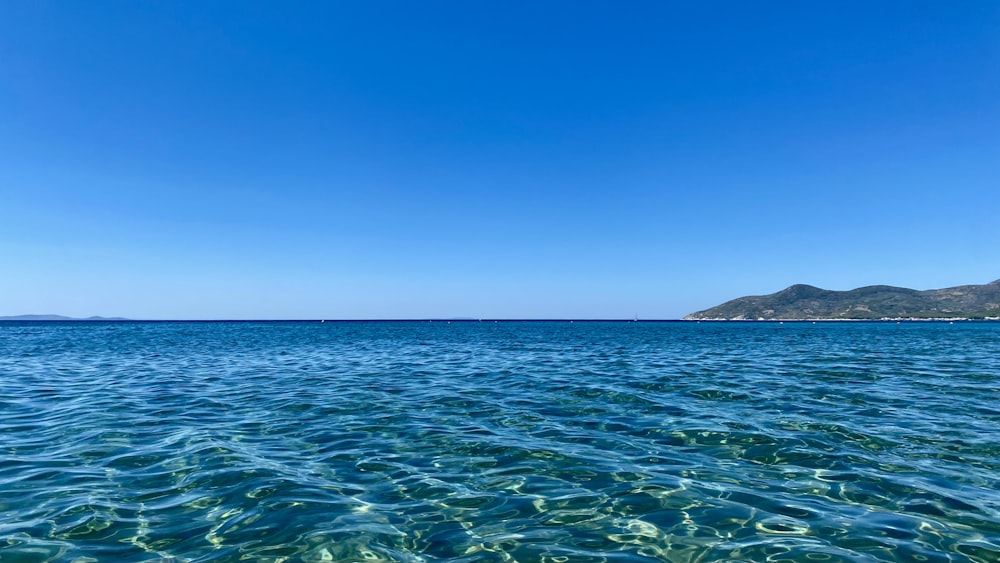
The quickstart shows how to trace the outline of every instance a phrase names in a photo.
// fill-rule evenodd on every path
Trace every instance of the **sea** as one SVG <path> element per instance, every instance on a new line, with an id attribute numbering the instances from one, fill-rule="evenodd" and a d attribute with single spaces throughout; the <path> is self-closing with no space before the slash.
<path id="1" fill-rule="evenodd" d="M 943 322 L 346 322 L 0 322 L 0 562 L 298 562 L 774 562 L 874 562 L 993 563 L 1000 561 L 1000 322 Z"/>

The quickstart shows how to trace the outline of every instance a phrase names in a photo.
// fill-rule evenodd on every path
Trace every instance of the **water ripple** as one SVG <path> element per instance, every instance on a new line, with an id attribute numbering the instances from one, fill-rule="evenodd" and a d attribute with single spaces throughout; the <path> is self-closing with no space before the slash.
<path id="1" fill-rule="evenodd" d="M 533 323 L 449 323 L 2 323 L 0 331 L 0 561 L 200 561 L 735 562 L 1000 562 L 1000 326 L 995 324 Z"/>

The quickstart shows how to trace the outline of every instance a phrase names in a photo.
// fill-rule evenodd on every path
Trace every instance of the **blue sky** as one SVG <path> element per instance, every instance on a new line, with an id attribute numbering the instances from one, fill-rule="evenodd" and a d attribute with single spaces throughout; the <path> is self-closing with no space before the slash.
<path id="1" fill-rule="evenodd" d="M 444 317 L 675 318 L 740 295 L 769 293 L 801 281 L 836 290 L 881 283 L 925 289 L 1000 279 L 1000 5 L 995 2 L 452 2 L 58 2 L 11 0 L 0 4 L 0 315 L 32 313 L 168 318 L 407 318 Z"/>

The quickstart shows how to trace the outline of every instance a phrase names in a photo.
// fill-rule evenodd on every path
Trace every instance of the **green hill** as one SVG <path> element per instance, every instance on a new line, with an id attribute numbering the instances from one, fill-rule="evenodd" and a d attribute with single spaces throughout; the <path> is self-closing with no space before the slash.
<path id="1" fill-rule="evenodd" d="M 925 318 L 1000 318 L 1000 280 L 984 285 L 970 285 L 923 291 L 905 288 L 881 285 L 863 287 L 847 291 L 835 291 L 799 284 L 770 295 L 741 297 L 712 308 L 686 315 L 686 320 L 707 320 L 838 319 Z"/>

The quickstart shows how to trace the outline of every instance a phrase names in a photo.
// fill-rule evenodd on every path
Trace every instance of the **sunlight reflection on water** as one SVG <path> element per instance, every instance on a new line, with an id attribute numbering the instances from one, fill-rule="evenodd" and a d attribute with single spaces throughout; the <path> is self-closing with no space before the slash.
<path id="1" fill-rule="evenodd" d="M 996 562 L 1000 556 L 1000 324 L 759 323 L 325 323 L 0 323 L 0 561 L 164 560 L 169 561 L 655 561 Z"/>

